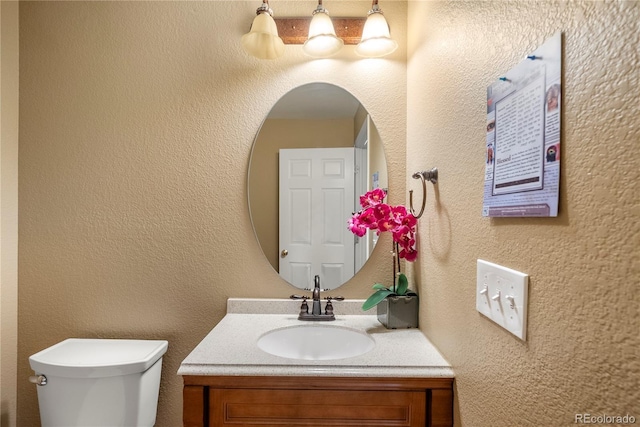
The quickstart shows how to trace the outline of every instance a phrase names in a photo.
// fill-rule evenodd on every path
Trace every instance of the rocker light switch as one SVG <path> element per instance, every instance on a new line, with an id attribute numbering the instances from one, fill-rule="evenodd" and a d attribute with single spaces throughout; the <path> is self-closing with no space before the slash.
<path id="1" fill-rule="evenodd" d="M 481 260 L 477 260 L 476 308 L 479 312 L 521 339 L 526 341 L 526 331 L 528 284 L 528 275 L 496 264 Z"/>

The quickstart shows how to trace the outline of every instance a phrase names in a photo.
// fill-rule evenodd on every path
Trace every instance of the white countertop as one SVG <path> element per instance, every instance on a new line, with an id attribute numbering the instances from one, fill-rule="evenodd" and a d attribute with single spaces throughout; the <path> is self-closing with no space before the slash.
<path id="1" fill-rule="evenodd" d="M 379 323 L 376 316 L 371 314 L 340 314 L 345 313 L 360 313 L 361 300 L 352 300 L 334 303 L 336 320 L 329 322 L 298 321 L 297 317 L 300 301 L 275 300 L 230 299 L 228 305 L 228 313 L 185 359 L 178 370 L 178 375 L 279 376 L 352 376 L 453 378 L 453 370 L 449 364 L 419 329 L 389 330 Z M 309 326 L 339 326 L 367 332 L 375 341 L 376 345 L 372 350 L 362 355 L 344 359 L 319 361 L 292 359 L 271 355 L 258 348 L 257 341 L 264 334 L 275 329 L 302 324 Z"/>

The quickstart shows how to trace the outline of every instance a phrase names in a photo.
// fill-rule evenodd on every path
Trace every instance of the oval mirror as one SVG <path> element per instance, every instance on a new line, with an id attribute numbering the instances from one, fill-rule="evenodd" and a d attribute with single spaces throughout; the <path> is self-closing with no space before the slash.
<path id="1" fill-rule="evenodd" d="M 255 234 L 265 256 L 277 273 L 286 281 L 299 289 L 312 289 L 315 275 L 319 276 L 322 289 L 334 289 L 351 279 L 366 262 L 375 245 L 376 235 L 372 233 L 358 239 L 347 228 L 347 221 L 359 207 L 359 196 L 372 188 L 387 188 L 387 170 L 383 147 L 377 131 L 366 110 L 354 96 L 342 88 L 327 83 L 313 83 L 298 87 L 283 96 L 274 106 L 262 124 L 254 142 L 249 164 L 248 186 L 249 208 Z"/>

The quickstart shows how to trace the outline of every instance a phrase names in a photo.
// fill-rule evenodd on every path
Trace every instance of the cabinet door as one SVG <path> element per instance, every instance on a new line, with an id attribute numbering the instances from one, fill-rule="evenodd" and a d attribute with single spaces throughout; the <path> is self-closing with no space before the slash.
<path id="1" fill-rule="evenodd" d="M 205 397 L 208 390 L 205 386 L 185 385 L 183 389 L 183 427 L 201 427 L 206 426 L 206 422 L 205 415 L 208 408 L 204 407 L 209 403 L 205 401 Z"/>
<path id="2" fill-rule="evenodd" d="M 429 396 L 428 401 L 429 413 L 428 417 L 430 421 L 429 427 L 449 427 L 453 426 L 453 389 L 435 389 L 433 390 L 429 390 Z"/>
<path id="3" fill-rule="evenodd" d="M 212 389 L 210 391 L 210 427 L 233 426 L 245 426 L 280 427 L 284 425 L 291 427 L 313 426 L 354 427 L 409 427 L 426 425 L 426 391 L 402 391 L 294 390 Z"/>

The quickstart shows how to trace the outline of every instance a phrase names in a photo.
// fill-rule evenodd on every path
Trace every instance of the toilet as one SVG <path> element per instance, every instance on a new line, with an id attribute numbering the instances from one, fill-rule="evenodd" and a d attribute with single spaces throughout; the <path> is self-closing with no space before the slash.
<path id="1" fill-rule="evenodd" d="M 161 340 L 91 339 L 70 338 L 30 356 L 29 363 L 35 374 L 29 381 L 36 383 L 41 422 L 42 427 L 151 427 L 155 424 L 162 364 L 162 357 L 168 348 L 168 342 Z"/>

